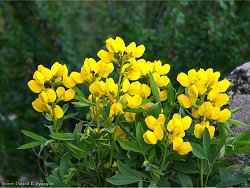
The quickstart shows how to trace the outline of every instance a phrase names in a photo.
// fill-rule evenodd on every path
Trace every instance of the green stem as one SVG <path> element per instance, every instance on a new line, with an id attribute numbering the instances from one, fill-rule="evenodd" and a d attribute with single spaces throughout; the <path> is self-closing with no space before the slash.
<path id="1" fill-rule="evenodd" d="M 98 105 L 98 101 L 95 106 L 96 115 L 95 113 L 96 117 L 97 129 L 97 130 L 99 134 L 100 128 L 99 115 Z"/>
<path id="2" fill-rule="evenodd" d="M 200 181 L 201 187 L 204 187 L 203 176 L 203 159 L 201 159 L 200 164 Z"/>
<path id="3" fill-rule="evenodd" d="M 205 183 L 204 187 L 205 186 L 206 188 L 208 180 L 209 176 L 209 173 L 206 177 Z"/>
<path id="4" fill-rule="evenodd" d="M 164 149 L 163 159 L 161 163 L 161 170 L 163 170 L 164 165 L 166 158 L 167 150 L 168 142 L 166 142 Z"/>

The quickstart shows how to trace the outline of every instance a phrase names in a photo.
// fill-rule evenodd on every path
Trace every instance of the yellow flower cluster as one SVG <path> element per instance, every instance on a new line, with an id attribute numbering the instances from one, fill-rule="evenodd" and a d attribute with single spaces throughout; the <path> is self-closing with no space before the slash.
<path id="1" fill-rule="evenodd" d="M 162 114 L 161 113 L 157 119 L 155 117 L 151 116 L 146 117 L 145 120 L 147 127 L 151 130 L 147 130 L 143 135 L 144 141 L 148 144 L 156 144 L 158 140 L 162 140 L 164 136 L 164 132 L 163 129 L 165 120 L 165 116 Z"/>
<path id="2" fill-rule="evenodd" d="M 173 150 L 177 152 L 181 155 L 185 155 L 192 151 L 192 147 L 190 143 L 188 142 L 183 142 L 183 138 L 185 135 L 185 130 L 187 130 L 190 126 L 192 122 L 192 120 L 189 116 L 185 116 L 183 119 L 180 114 L 174 114 L 172 118 L 168 123 L 167 125 L 167 129 L 169 132 L 169 138 L 170 140 L 173 144 Z"/>
<path id="3" fill-rule="evenodd" d="M 153 145 L 157 143 L 157 141 L 162 140 L 164 137 L 164 132 L 168 135 L 168 139 L 172 144 L 173 142 L 173 150 L 177 152 L 177 153 L 181 155 L 185 155 L 189 153 L 192 149 L 191 144 L 188 142 L 183 142 L 183 138 L 185 135 L 185 130 L 187 130 L 190 126 L 192 122 L 192 120 L 189 116 L 185 116 L 183 119 L 179 114 L 174 114 L 172 119 L 168 122 L 167 127 L 167 129 L 164 128 L 165 118 L 164 114 L 160 114 L 158 118 L 152 117 L 154 116 L 149 116 L 145 118 L 145 122 L 149 130 L 146 131 L 143 136 L 144 140 L 147 144 L 153 144 Z"/>
<path id="4" fill-rule="evenodd" d="M 33 76 L 33 79 L 28 82 L 28 87 L 35 93 L 39 94 L 37 98 L 32 102 L 32 106 L 36 111 L 44 113 L 48 118 L 55 119 L 60 119 L 63 115 L 63 111 L 61 107 L 57 104 L 61 101 L 69 101 L 73 99 L 75 95 L 75 91 L 71 88 L 78 83 L 77 77 L 77 73 L 72 72 L 70 76 L 68 76 L 68 70 L 66 66 L 57 62 L 52 65 L 51 70 L 41 65 L 39 65 Z"/>
<path id="5" fill-rule="evenodd" d="M 211 139 L 214 135 L 215 130 L 214 126 L 210 125 L 209 121 L 214 121 L 225 122 L 231 117 L 231 112 L 227 109 L 221 110 L 221 107 L 226 104 L 229 100 L 229 96 L 225 92 L 228 88 L 230 86 L 230 82 L 226 79 L 219 81 L 220 74 L 219 72 L 215 72 L 210 68 L 206 70 L 202 69 L 198 71 L 194 69 L 189 70 L 187 74 L 181 73 L 177 76 L 177 80 L 182 86 L 186 88 L 186 94 L 182 94 L 177 97 L 180 104 L 183 108 L 191 108 L 192 116 L 197 119 L 198 119 L 202 122 L 195 125 L 194 135 L 198 138 L 201 138 L 204 129 L 207 128 L 210 134 Z"/>
<path id="6" fill-rule="evenodd" d="M 110 109 L 109 118 L 123 114 L 127 122 L 133 122 L 135 119 L 135 113 L 125 112 L 125 109 L 130 108 L 148 108 L 152 103 L 141 105 L 143 100 L 151 96 L 151 90 L 147 83 L 141 82 L 141 78 L 145 77 L 147 81 L 150 71 L 152 74 L 158 87 L 161 100 L 166 100 L 167 96 L 167 90 L 162 88 L 168 85 L 170 79 L 165 75 L 169 72 L 170 68 L 169 64 L 162 65 L 161 61 L 150 62 L 143 59 L 136 59 L 141 57 L 145 50 L 144 44 L 137 46 L 135 42 L 131 42 L 127 47 L 124 42 L 119 36 L 114 39 L 110 38 L 106 40 L 106 46 L 107 50 L 100 50 L 96 55 L 101 59 L 97 62 L 91 58 L 87 58 L 82 66 L 80 75 L 81 75 L 83 82 L 89 83 L 89 89 L 90 93 L 89 100 L 96 103 L 101 109 L 103 106 L 101 101 L 109 101 L 105 105 L 110 104 Z M 118 78 L 116 81 L 108 76 L 115 70 L 115 66 L 117 66 L 118 74 Z M 94 115 L 94 110 L 92 107 L 91 111 Z"/>

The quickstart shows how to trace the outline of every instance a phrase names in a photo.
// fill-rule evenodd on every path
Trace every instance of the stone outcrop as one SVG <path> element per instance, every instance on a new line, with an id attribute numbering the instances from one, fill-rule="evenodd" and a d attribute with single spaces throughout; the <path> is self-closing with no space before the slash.
<path id="1" fill-rule="evenodd" d="M 250 62 L 249 62 L 240 66 L 235 69 L 228 75 L 227 79 L 229 79 L 231 83 L 228 94 L 230 95 L 231 100 L 229 104 L 229 109 L 233 109 L 237 107 L 243 106 L 243 109 L 233 114 L 231 118 L 238 120 L 247 124 L 250 124 Z M 250 165 L 250 154 L 241 154 L 236 156 L 230 157 L 230 159 L 233 163 L 237 164 L 241 164 L 241 168 L 239 168 L 235 173 L 242 172 L 244 168 Z M 242 127 L 233 125 L 231 128 L 232 132 L 232 136 L 234 136 L 245 130 L 250 129 L 250 127 Z M 250 186 L 250 182 L 248 182 L 246 186 Z"/>
<path id="2" fill-rule="evenodd" d="M 243 109 L 232 115 L 232 118 L 243 122 L 247 124 L 250 124 L 250 62 L 249 62 L 240 66 L 235 69 L 228 75 L 227 79 L 229 79 L 231 83 L 228 94 L 230 95 L 231 99 L 229 106 L 230 109 L 233 109 L 237 107 L 243 106 Z M 234 129 L 234 134 L 236 134 L 248 128 L 246 127 L 237 127 L 232 127 L 233 131 Z"/>

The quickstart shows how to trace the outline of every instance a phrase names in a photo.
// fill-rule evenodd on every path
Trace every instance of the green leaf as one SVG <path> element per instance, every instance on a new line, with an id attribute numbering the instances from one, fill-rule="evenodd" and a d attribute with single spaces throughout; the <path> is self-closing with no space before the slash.
<path id="1" fill-rule="evenodd" d="M 237 120 L 233 119 L 229 119 L 227 122 L 233 125 L 247 127 L 249 127 L 250 125 L 243 122 L 241 122 Z"/>
<path id="2" fill-rule="evenodd" d="M 175 100 L 175 91 L 172 84 L 170 82 L 167 87 L 167 93 L 168 91 L 167 95 L 168 95 L 167 99 L 169 104 L 172 105 L 174 104 Z"/>
<path id="3" fill-rule="evenodd" d="M 57 168 L 51 172 L 53 173 L 51 174 L 47 177 L 46 176 L 46 181 L 52 185 L 54 187 L 66 187 L 66 186 L 63 182 L 59 174 L 59 168 Z"/>
<path id="4" fill-rule="evenodd" d="M 161 112 L 161 104 L 160 103 L 156 103 L 154 104 L 147 109 L 147 114 L 150 115 L 157 117 L 158 117 L 158 116 Z"/>
<path id="5" fill-rule="evenodd" d="M 158 93 L 158 88 L 153 77 L 152 72 L 150 72 L 149 75 L 149 80 L 151 88 L 154 98 L 157 103 L 158 103 L 162 102 L 160 100 L 159 91 Z"/>
<path id="6" fill-rule="evenodd" d="M 34 133 L 26 130 L 21 130 L 25 135 L 38 141 L 45 142 L 48 140 L 46 139 L 45 138 Z"/>
<path id="7" fill-rule="evenodd" d="M 233 114 L 239 111 L 245 107 L 243 106 L 241 106 L 236 108 L 231 110 L 230 110 L 232 114 Z"/>
<path id="8" fill-rule="evenodd" d="M 133 140 L 137 141 L 134 135 L 130 132 L 128 130 L 119 120 L 118 123 L 120 127 L 122 130 L 123 131 L 127 134 L 125 135 L 129 135 Z"/>
<path id="9" fill-rule="evenodd" d="M 58 167 L 58 164 L 51 162 L 44 161 L 44 164 L 48 167 L 54 169 Z"/>
<path id="10" fill-rule="evenodd" d="M 139 113 L 143 113 L 148 111 L 140 108 L 130 108 L 128 109 L 123 110 L 126 112 Z"/>
<path id="11" fill-rule="evenodd" d="M 164 174 L 158 166 L 154 165 L 152 165 L 152 171 L 155 176 L 159 178 L 161 178 L 159 177 L 164 175 Z"/>
<path id="12" fill-rule="evenodd" d="M 137 176 L 132 176 L 123 174 L 119 174 L 117 175 L 110 177 L 112 178 L 108 178 L 105 180 L 113 185 L 126 185 L 134 183 L 139 183 L 137 182 L 141 181 L 141 179 L 136 177 Z"/>
<path id="13" fill-rule="evenodd" d="M 204 159 L 208 159 L 208 157 L 200 145 L 195 143 L 191 143 L 193 150 L 192 148 L 192 152 L 197 158 Z"/>
<path id="14" fill-rule="evenodd" d="M 145 142 L 143 138 L 144 131 L 141 123 L 139 121 L 138 124 L 136 126 L 136 136 L 138 144 L 144 154 L 150 147 L 148 147 L 148 146 Z"/>
<path id="15" fill-rule="evenodd" d="M 186 162 L 175 162 L 175 164 L 174 169 L 180 172 L 187 174 L 194 174 L 199 173 L 199 171 L 197 165 L 197 164 L 189 162 L 188 163 Z"/>
<path id="16" fill-rule="evenodd" d="M 90 106 L 90 104 L 82 102 L 83 101 L 80 101 L 76 102 L 72 102 L 70 103 L 74 104 L 75 107 L 86 107 Z"/>
<path id="17" fill-rule="evenodd" d="M 74 91 L 80 96 L 78 97 L 85 98 L 85 96 L 81 90 L 77 87 L 75 87 L 77 86 L 73 87 Z"/>
<path id="18" fill-rule="evenodd" d="M 74 117 L 79 113 L 77 111 L 76 113 L 72 113 L 67 115 L 63 117 L 64 120 Z"/>
<path id="19" fill-rule="evenodd" d="M 67 141 L 71 140 L 75 140 L 74 134 L 70 133 L 54 133 L 48 136 L 51 136 L 49 137 L 59 140 L 69 140 Z"/>
<path id="20" fill-rule="evenodd" d="M 233 176 L 229 177 L 226 179 L 218 183 L 216 186 L 221 187 L 219 186 L 227 187 L 235 185 L 238 185 L 244 183 L 246 180 L 247 179 L 239 175 L 235 175 L 237 176 Z"/>
<path id="21" fill-rule="evenodd" d="M 210 159 L 209 155 L 210 157 L 210 136 L 209 132 L 207 128 L 205 128 L 203 132 L 203 151 L 205 151 L 206 157 L 207 155 L 209 159 Z"/>
<path id="22" fill-rule="evenodd" d="M 83 122 L 80 122 L 76 124 L 75 127 L 74 131 L 73 132 L 74 135 L 78 135 L 77 134 L 82 132 L 82 130 Z"/>
<path id="23" fill-rule="evenodd" d="M 138 153 L 142 153 L 139 147 L 136 145 L 126 140 L 120 139 L 119 137 L 118 142 L 120 143 L 121 147 L 126 148 L 128 150 L 133 151 Z"/>
<path id="24" fill-rule="evenodd" d="M 119 173 L 120 171 L 122 175 L 123 174 L 131 176 L 135 176 L 140 179 L 146 178 L 148 177 L 144 174 L 136 170 L 131 169 L 128 165 L 121 163 L 118 159 L 118 162 L 117 162 Z"/>
<path id="25" fill-rule="evenodd" d="M 178 172 L 178 177 L 181 182 L 183 188 L 184 187 L 193 187 L 193 184 L 191 179 L 190 176 L 180 172 Z"/>
<path id="26" fill-rule="evenodd" d="M 234 149 L 230 148 L 226 148 L 226 154 L 232 155 L 239 154 L 249 154 L 250 152 L 250 146 L 244 146 L 242 147 L 235 147 Z"/>
<path id="27" fill-rule="evenodd" d="M 63 144 L 65 144 L 69 147 L 76 152 L 78 151 L 83 152 L 84 152 L 84 151 L 75 145 L 71 143 L 67 142 L 65 143 Z"/>
<path id="28" fill-rule="evenodd" d="M 34 141 L 36 142 L 31 142 L 23 145 L 17 148 L 18 149 L 26 149 L 33 148 L 42 144 L 44 143 L 42 142 Z"/>
<path id="29" fill-rule="evenodd" d="M 64 104 L 62 107 L 64 114 L 66 113 L 69 107 L 69 104 Z"/>
<path id="30" fill-rule="evenodd" d="M 61 177 L 62 180 L 64 178 L 62 177 L 68 173 L 68 169 L 70 168 L 68 163 L 67 160 L 67 154 L 64 154 L 61 158 L 60 164 L 59 173 Z"/>

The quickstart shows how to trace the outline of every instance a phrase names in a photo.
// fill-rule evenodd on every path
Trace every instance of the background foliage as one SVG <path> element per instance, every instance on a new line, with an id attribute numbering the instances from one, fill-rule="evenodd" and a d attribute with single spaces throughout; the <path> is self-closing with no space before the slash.
<path id="1" fill-rule="evenodd" d="M 42 2 L 0 2 L 0 108 L 0 156 L 2 160 L 0 167 L 0 175 L 7 179 L 17 179 L 22 174 L 33 171 L 34 176 L 39 176 L 39 171 L 35 155 L 30 151 L 17 151 L 16 148 L 26 141 L 19 129 L 29 129 L 42 135 L 47 130 L 37 122 L 42 122 L 41 117 L 31 108 L 31 102 L 34 98 L 26 84 L 32 77 L 33 72 L 39 64 L 49 67 L 56 61 L 67 64 L 71 70 L 79 70 L 85 57 L 96 57 L 97 50 L 104 46 L 104 42 L 108 37 L 121 36 L 127 43 L 134 41 L 138 44 L 143 43 L 147 48 L 144 57 L 148 59 L 159 59 L 171 65 L 171 77 L 175 78 L 180 71 L 185 71 L 190 68 L 211 67 L 222 72 L 224 77 L 237 66 L 249 60 L 250 54 L 250 21 L 249 14 L 250 10 L 249 1 L 240 2 L 236 1 L 192 2 L 185 1 L 177 2 L 172 1 L 166 2 L 161 1 L 155 2 L 151 1 L 139 2 L 126 1 L 94 2 L 89 1 L 83 2 L 56 2 L 52 1 Z"/>

